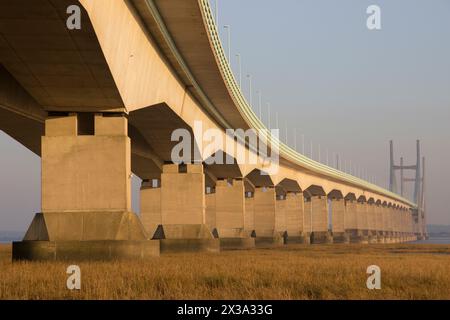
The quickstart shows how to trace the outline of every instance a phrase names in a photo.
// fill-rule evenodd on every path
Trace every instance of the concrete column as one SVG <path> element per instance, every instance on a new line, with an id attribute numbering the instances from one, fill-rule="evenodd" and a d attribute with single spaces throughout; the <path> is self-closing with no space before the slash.
<path id="1" fill-rule="evenodd" d="M 390 209 L 387 205 L 384 205 L 383 208 L 383 222 L 385 234 L 385 242 L 388 243 L 392 243 L 393 241 L 393 236 L 391 230 L 390 218 L 391 219 L 389 208 Z"/>
<path id="2" fill-rule="evenodd" d="M 348 235 L 345 231 L 345 199 L 331 199 L 330 204 L 331 204 L 332 222 L 332 227 L 333 243 L 348 243 L 349 239 Z"/>
<path id="3" fill-rule="evenodd" d="M 374 210 L 375 210 L 375 227 L 377 238 L 377 242 L 380 243 L 385 243 L 385 240 L 383 226 L 383 214 L 382 207 L 380 204 L 376 204 L 373 206 L 375 206 Z"/>
<path id="4" fill-rule="evenodd" d="M 350 238 L 350 242 L 355 243 L 359 242 L 358 234 L 357 217 L 357 206 L 356 201 L 352 200 L 346 200 L 345 203 L 346 207 L 345 212 L 345 229 Z"/>
<path id="5" fill-rule="evenodd" d="M 366 203 L 367 209 L 367 223 L 368 231 L 369 243 L 377 243 L 378 241 L 376 229 L 376 207 L 374 203 L 368 203 L 370 202 Z"/>
<path id="6" fill-rule="evenodd" d="M 245 211 L 244 226 L 244 230 L 248 233 L 252 234 L 253 237 L 254 235 L 255 228 L 254 219 L 254 192 L 248 191 L 246 192 L 245 201 Z"/>
<path id="7" fill-rule="evenodd" d="M 202 165 L 183 165 L 169 164 L 163 166 L 163 172 L 161 176 L 162 183 L 161 192 L 161 199 L 162 221 L 163 225 L 205 225 L 205 179 Z"/>
<path id="8" fill-rule="evenodd" d="M 156 231 L 158 226 L 162 224 L 161 211 L 161 187 L 160 180 L 153 179 L 151 180 L 143 180 L 140 191 L 140 215 L 142 223 L 148 235 L 152 238 Z"/>
<path id="9" fill-rule="evenodd" d="M 254 201 L 254 221 L 256 238 L 255 241 L 257 246 L 264 246 L 283 245 L 283 238 L 276 232 L 275 227 L 276 201 L 276 192 L 274 187 L 262 187 L 255 188 Z"/>
<path id="10" fill-rule="evenodd" d="M 303 224 L 303 228 L 305 236 L 305 238 L 309 237 L 310 238 L 312 231 L 312 207 L 311 198 L 307 197 L 304 197 L 304 211 Z"/>
<path id="11" fill-rule="evenodd" d="M 304 234 L 304 202 L 303 193 L 288 192 L 286 196 L 286 206 L 285 210 L 286 218 L 287 242 L 290 243 L 303 243 L 310 244 L 310 233 Z"/>
<path id="12" fill-rule="evenodd" d="M 51 117 L 45 121 L 45 134 L 42 138 L 41 159 L 42 197 L 41 198 L 42 212 L 36 215 L 22 242 L 13 246 L 13 257 L 19 259 L 37 258 L 48 259 L 101 259 L 120 258 L 124 256 L 143 256 L 159 254 L 159 249 L 153 249 L 149 246 L 157 247 L 158 243 L 146 241 L 147 235 L 140 220 L 131 210 L 131 144 L 128 135 L 128 125 L 126 117 L 121 114 L 112 114 L 107 116 L 102 114 L 71 114 Z M 137 242 L 130 245 L 130 251 L 117 249 L 122 245 L 117 240 L 125 241 L 132 240 Z M 96 244 L 95 255 L 91 249 L 92 241 L 104 241 Z"/>
<path id="13" fill-rule="evenodd" d="M 312 228 L 311 243 L 332 243 L 332 237 L 330 233 L 328 228 L 329 224 L 328 219 L 328 198 L 325 196 L 311 196 L 312 216 Z"/>
<path id="14" fill-rule="evenodd" d="M 255 243 L 253 238 L 251 238 L 251 233 L 247 233 L 244 231 L 245 219 L 245 187 L 243 179 L 229 179 L 227 180 L 218 180 L 216 183 L 215 207 L 216 211 L 216 229 L 222 249 L 238 249 L 254 247 Z"/>
<path id="15" fill-rule="evenodd" d="M 245 190 L 243 180 L 220 180 L 216 182 L 216 227 L 219 233 L 219 237 L 236 237 L 240 236 L 244 228 L 245 204 Z"/>
<path id="16" fill-rule="evenodd" d="M 205 200 L 206 204 L 205 215 L 205 219 L 207 227 L 212 231 L 217 228 L 216 227 L 216 198 L 215 189 L 211 187 L 207 187 L 206 190 Z"/>
<path id="17" fill-rule="evenodd" d="M 161 224 L 154 237 L 161 240 L 161 252 L 197 251 L 218 252 L 220 247 L 218 239 L 214 239 L 212 234 L 209 228 L 206 224 L 206 208 L 205 185 L 205 178 L 202 164 L 189 164 L 185 165 L 169 164 L 165 164 L 161 176 Z"/>
<path id="18" fill-rule="evenodd" d="M 398 214 L 397 216 L 396 211 L 393 207 L 391 208 L 390 208 L 392 220 L 392 231 L 394 235 L 394 239 L 395 243 L 398 243 L 399 241 L 398 224 Z"/>
<path id="19" fill-rule="evenodd" d="M 285 243 L 287 238 L 286 215 L 286 195 L 277 195 L 276 198 L 276 202 L 275 223 L 275 231 L 284 239 Z"/>
<path id="20" fill-rule="evenodd" d="M 367 223 L 368 225 L 368 208 L 367 203 L 362 201 L 358 201 L 357 204 L 357 233 L 360 240 L 359 242 L 364 244 L 368 243 L 369 237 Z"/>

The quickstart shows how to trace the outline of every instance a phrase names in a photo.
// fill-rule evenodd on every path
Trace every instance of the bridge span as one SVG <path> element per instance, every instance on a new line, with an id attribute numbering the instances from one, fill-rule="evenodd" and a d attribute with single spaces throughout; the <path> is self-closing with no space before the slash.
<path id="1" fill-rule="evenodd" d="M 286 243 L 389 243 L 410 241 L 426 236 L 421 210 L 416 204 L 385 189 L 307 158 L 279 141 L 253 112 L 236 82 L 224 53 L 207 0 L 0 0 L 0 129 L 42 158 L 42 211 L 35 216 L 23 240 L 12 247 L 16 259 L 68 259 L 75 258 L 102 259 L 152 256 L 164 251 L 217 251 L 228 248 L 250 248 L 256 246 L 280 246 Z M 183 154 L 183 162 L 173 161 L 173 151 L 179 143 L 171 135 L 179 129 L 192 135 L 191 153 Z M 140 219 L 131 209 L 131 173 L 142 178 Z M 75 3 L 81 8 L 81 30 L 67 28 L 67 8 Z M 227 134 L 226 129 L 257 130 L 257 140 Z M 212 129 L 222 144 L 209 144 L 202 141 Z M 233 151 L 255 161 L 240 161 L 225 145 L 233 145 Z M 267 158 L 276 155 L 276 171 Z M 267 148 L 267 154 L 260 154 L 261 147 Z M 211 161 L 226 158 L 231 162 Z"/>

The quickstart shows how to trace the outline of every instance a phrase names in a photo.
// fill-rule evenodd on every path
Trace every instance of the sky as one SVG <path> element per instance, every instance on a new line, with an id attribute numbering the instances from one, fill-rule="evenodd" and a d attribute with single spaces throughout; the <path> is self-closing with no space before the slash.
<path id="1" fill-rule="evenodd" d="M 450 1 L 446 0 L 339 0 L 219 0 L 219 28 L 226 53 L 228 49 L 227 33 L 223 25 L 230 25 L 232 64 L 237 78 L 238 72 L 236 53 L 242 56 L 243 91 L 248 97 L 249 87 L 246 75 L 251 73 L 253 81 L 253 99 L 255 111 L 259 113 L 256 89 L 262 91 L 263 119 L 267 123 L 267 102 L 271 103 L 271 122 L 275 124 L 275 112 L 279 113 L 281 136 L 288 127 L 288 143 L 293 146 L 294 127 L 297 131 L 298 150 L 302 152 L 301 133 L 305 138 L 305 153 L 310 157 L 310 143 L 313 142 L 313 158 L 317 160 L 320 146 L 321 162 L 326 162 L 327 149 L 330 161 L 334 153 L 338 153 L 344 164 L 361 167 L 383 187 L 387 187 L 389 168 L 389 140 L 394 140 L 396 161 L 403 155 L 407 164 L 415 164 L 415 141 L 420 138 L 427 163 L 427 211 L 429 223 L 450 225 L 450 206 L 447 199 L 450 179 Z M 0 230 L 26 230 L 34 214 L 40 211 L 40 159 L 0 131 Z M 369 31 L 365 23 L 368 17 L 366 10 L 369 5 L 378 5 L 381 10 L 381 30 Z M 139 211 L 138 198 L 139 180 L 133 179 L 133 209 Z"/>

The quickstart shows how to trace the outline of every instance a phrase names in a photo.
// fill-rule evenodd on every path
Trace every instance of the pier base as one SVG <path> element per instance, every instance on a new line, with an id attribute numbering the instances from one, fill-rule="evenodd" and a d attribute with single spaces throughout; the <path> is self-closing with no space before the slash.
<path id="1" fill-rule="evenodd" d="M 330 232 L 312 232 L 311 235 L 311 244 L 332 244 L 333 242 L 333 237 Z"/>

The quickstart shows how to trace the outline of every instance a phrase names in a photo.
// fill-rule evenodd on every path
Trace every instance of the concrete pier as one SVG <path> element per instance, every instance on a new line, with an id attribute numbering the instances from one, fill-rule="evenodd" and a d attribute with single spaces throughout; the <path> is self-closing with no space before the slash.
<path id="1" fill-rule="evenodd" d="M 326 196 L 312 196 L 311 199 L 312 221 L 312 225 L 311 244 L 324 244 L 333 243 L 333 239 L 331 234 L 328 228 L 328 201 Z"/>
<path id="2" fill-rule="evenodd" d="M 255 240 L 256 247 L 276 247 L 284 244 L 284 239 L 275 229 L 276 199 L 276 192 L 274 187 L 255 187 L 254 202 L 254 208 Z"/>
<path id="3" fill-rule="evenodd" d="M 349 235 L 345 232 L 345 201 L 342 197 L 340 198 L 334 198 L 330 199 L 331 210 L 332 218 L 332 229 L 333 243 L 349 243 L 350 241 Z"/>
<path id="4" fill-rule="evenodd" d="M 228 179 L 226 180 L 218 180 L 216 183 L 215 203 L 216 217 L 216 236 L 219 237 L 221 249 L 244 249 L 253 248 L 255 245 L 255 240 L 251 236 L 251 232 L 247 232 L 245 229 L 245 211 L 246 207 L 245 202 L 245 187 L 243 179 Z"/>
<path id="5" fill-rule="evenodd" d="M 174 252 L 194 252 L 198 251 L 211 252 L 220 252 L 219 240 L 214 238 L 206 222 L 205 178 L 202 164 L 196 165 L 191 164 L 185 165 L 168 164 L 163 166 L 163 171 L 161 175 L 161 210 L 159 224 L 157 231 L 152 236 L 153 239 L 157 239 L 161 241 L 161 253 Z"/>
<path id="6" fill-rule="evenodd" d="M 130 163 L 130 140 L 127 134 L 127 118 L 121 114 L 114 114 L 106 116 L 102 114 L 79 114 L 75 113 L 49 117 L 45 122 L 45 135 L 42 139 L 42 211 L 35 216 L 22 242 L 14 242 L 13 247 L 13 259 L 49 260 L 65 260 L 69 259 L 80 260 L 112 260 L 126 258 L 141 258 L 159 255 L 159 242 L 147 240 L 147 234 L 138 217 L 131 212 Z"/>
<path id="7" fill-rule="evenodd" d="M 286 196 L 286 222 L 287 240 L 287 244 L 310 244 L 310 234 L 305 235 L 304 226 L 304 202 L 303 193 L 299 192 L 288 192 Z"/>

